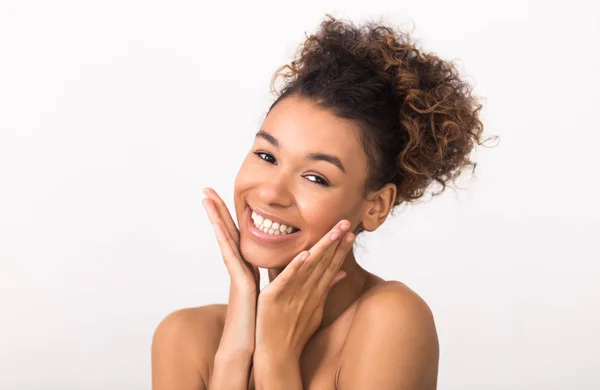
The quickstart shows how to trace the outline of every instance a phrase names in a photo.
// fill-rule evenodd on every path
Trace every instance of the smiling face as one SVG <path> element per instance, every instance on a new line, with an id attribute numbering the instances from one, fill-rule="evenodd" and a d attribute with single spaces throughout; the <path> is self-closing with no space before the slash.
<path id="1" fill-rule="evenodd" d="M 240 234 L 240 247 L 243 257 L 252 264 L 265 268 L 283 268 L 302 250 L 309 249 L 327 233 L 340 219 L 348 219 L 354 228 L 359 224 L 366 207 L 364 186 L 367 178 L 367 161 L 356 126 L 315 105 L 309 101 L 289 96 L 277 103 L 266 117 L 250 151 L 242 164 L 235 181 L 234 199 Z"/>

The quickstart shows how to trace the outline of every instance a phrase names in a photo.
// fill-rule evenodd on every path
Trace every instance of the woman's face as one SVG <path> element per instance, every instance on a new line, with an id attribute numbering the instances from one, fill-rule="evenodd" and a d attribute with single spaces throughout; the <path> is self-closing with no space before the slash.
<path id="1" fill-rule="evenodd" d="M 283 268 L 302 250 L 309 249 L 329 231 L 340 219 L 348 219 L 354 229 L 360 221 L 360 216 L 363 208 L 364 186 L 367 176 L 366 158 L 356 128 L 350 122 L 339 118 L 307 101 L 294 97 L 289 97 L 280 101 L 266 117 L 250 151 L 242 164 L 235 180 L 234 199 L 240 234 L 240 247 L 242 255 L 248 262 L 263 268 Z"/>

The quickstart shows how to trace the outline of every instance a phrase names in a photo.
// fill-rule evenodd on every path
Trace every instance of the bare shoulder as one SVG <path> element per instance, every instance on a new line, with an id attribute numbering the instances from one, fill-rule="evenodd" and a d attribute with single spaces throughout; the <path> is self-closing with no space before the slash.
<path id="1" fill-rule="evenodd" d="M 361 332 L 370 332 L 375 330 L 390 331 L 418 332 L 423 337 L 437 338 L 433 314 L 428 305 L 418 294 L 403 283 L 396 281 L 381 281 L 365 291 L 358 304 L 354 320 L 350 330 L 357 336 L 371 336 Z"/>
<path id="2" fill-rule="evenodd" d="M 438 338 L 433 315 L 427 303 L 415 292 L 403 283 L 395 281 L 383 281 L 368 289 L 360 299 L 344 348 L 339 376 L 340 389 L 360 388 L 360 384 L 377 383 L 380 388 L 405 388 L 434 389 L 436 385 L 439 354 Z"/>
<path id="3" fill-rule="evenodd" d="M 217 351 L 223 328 L 227 305 L 207 305 L 205 306 L 181 309 L 168 314 L 158 325 L 154 333 L 152 341 L 152 373 L 153 389 L 182 388 L 206 388 L 206 380 L 209 376 L 214 356 Z"/>
<path id="4" fill-rule="evenodd" d="M 153 339 L 153 344 L 156 342 L 182 342 L 186 344 L 192 344 L 189 342 L 201 342 L 201 345 L 210 344 L 219 342 L 224 323 L 227 305 L 217 304 L 177 310 L 167 315 L 158 325 L 155 331 Z"/>
<path id="5" fill-rule="evenodd" d="M 391 280 L 393 281 L 383 281 L 374 285 L 363 294 L 357 308 L 357 315 L 361 315 L 361 313 L 372 314 L 376 311 L 379 316 L 393 317 L 397 320 L 403 319 L 408 320 L 433 321 L 433 315 L 428 305 L 418 294 L 403 283 Z"/>

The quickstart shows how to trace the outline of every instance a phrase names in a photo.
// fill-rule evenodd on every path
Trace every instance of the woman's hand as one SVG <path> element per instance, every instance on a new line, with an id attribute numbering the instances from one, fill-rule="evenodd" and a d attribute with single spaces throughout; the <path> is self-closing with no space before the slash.
<path id="1" fill-rule="evenodd" d="M 266 355 L 274 359 L 294 359 L 298 362 L 303 349 L 308 340 L 318 328 L 322 320 L 325 301 L 331 287 L 346 276 L 340 269 L 355 237 L 353 233 L 349 232 L 350 222 L 343 220 L 308 251 L 304 251 L 297 255 L 275 279 L 263 289 L 258 298 L 256 334 L 257 353 L 262 357 Z"/>
<path id="2" fill-rule="evenodd" d="M 238 289 L 242 292 L 250 293 L 256 296 L 259 290 L 260 275 L 257 267 L 245 261 L 241 255 L 239 248 L 239 232 L 225 203 L 213 189 L 207 188 L 204 192 L 207 197 L 203 201 L 203 205 L 213 226 L 226 267 L 231 278 L 232 287 Z"/>
<path id="3" fill-rule="evenodd" d="M 230 276 L 230 292 L 225 325 L 218 353 L 232 354 L 236 353 L 253 354 L 255 343 L 255 327 L 257 298 L 260 287 L 260 275 L 257 268 L 243 259 L 239 247 L 239 232 L 226 205 L 214 190 L 207 188 L 204 194 L 208 197 L 203 200 L 203 205 L 213 226 L 221 252 L 223 260 Z"/>

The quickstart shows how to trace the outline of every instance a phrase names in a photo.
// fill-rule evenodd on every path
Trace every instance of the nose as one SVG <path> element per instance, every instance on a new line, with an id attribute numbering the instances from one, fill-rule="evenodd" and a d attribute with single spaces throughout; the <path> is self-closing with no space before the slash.
<path id="1" fill-rule="evenodd" d="M 265 178 L 259 186 L 258 194 L 262 203 L 274 207 L 289 207 L 293 202 L 293 198 L 290 186 L 290 181 L 288 177 L 280 173 Z"/>

